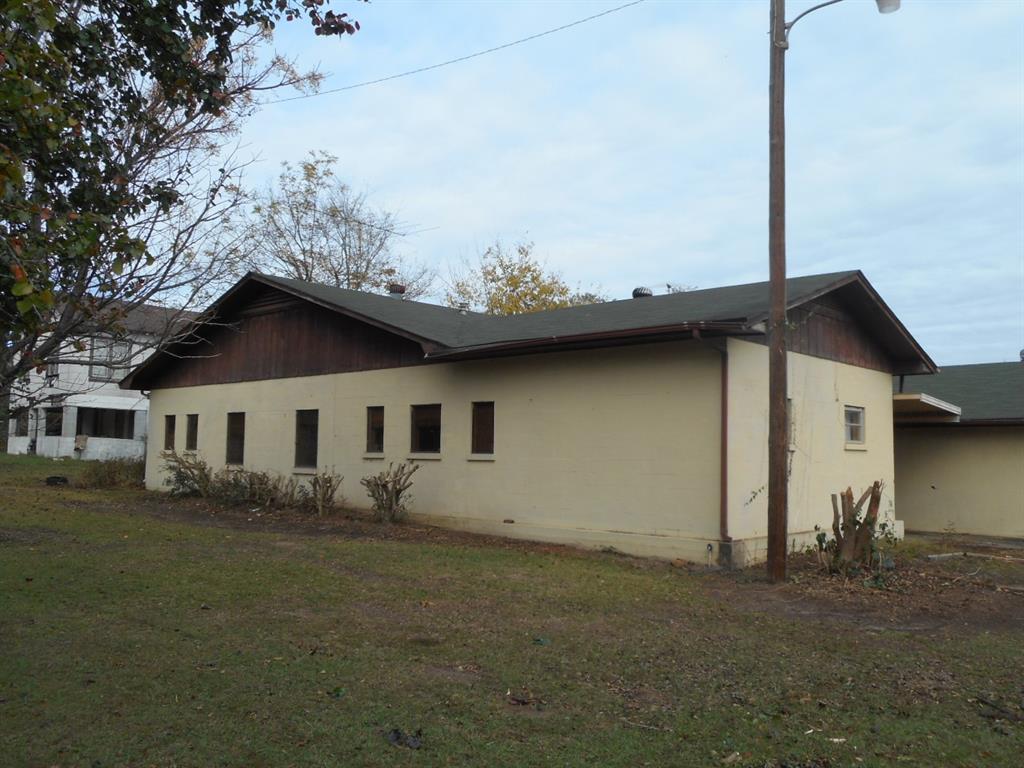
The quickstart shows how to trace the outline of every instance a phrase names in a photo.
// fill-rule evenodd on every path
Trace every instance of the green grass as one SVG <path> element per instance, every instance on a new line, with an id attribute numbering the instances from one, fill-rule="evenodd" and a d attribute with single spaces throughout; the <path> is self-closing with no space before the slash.
<path id="1" fill-rule="evenodd" d="M 845 765 L 1014 766 L 1024 751 L 1024 725 L 986 720 L 971 697 L 1016 702 L 1021 698 L 1021 632 L 956 630 L 926 634 L 887 633 L 755 613 L 709 595 L 700 576 L 627 558 L 527 548 L 256 532 L 167 521 L 151 513 L 175 503 L 143 492 L 44 487 L 39 478 L 54 473 L 52 461 L 0 457 L 0 761 L 6 766 L 643 766 L 764 765 L 782 759 Z M 422 750 L 391 746 L 384 735 L 392 728 L 423 732 Z M 531 704 L 511 705 L 507 691 Z"/>

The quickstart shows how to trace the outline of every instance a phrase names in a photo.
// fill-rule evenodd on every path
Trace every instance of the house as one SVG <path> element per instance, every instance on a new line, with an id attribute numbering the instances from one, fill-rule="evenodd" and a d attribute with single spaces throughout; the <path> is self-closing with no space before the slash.
<path id="1" fill-rule="evenodd" d="M 32 453 L 50 457 L 71 457 L 83 459 L 144 458 L 148 423 L 148 399 L 143 392 L 119 387 L 119 382 L 131 368 L 143 362 L 167 335 L 168 328 L 183 318 L 182 311 L 155 305 L 141 305 L 128 310 L 113 329 L 95 330 L 70 341 L 43 370 L 31 372 L 16 389 L 11 399 L 11 411 L 15 414 L 8 426 L 8 452 L 16 454 Z M 184 313 L 186 319 L 195 313 Z"/>
<path id="2" fill-rule="evenodd" d="M 742 564 L 766 557 L 767 411 L 766 282 L 653 297 L 637 290 L 633 299 L 506 317 L 498 317 L 250 272 L 215 302 L 194 327 L 201 341 L 186 358 L 172 346 L 132 371 L 121 386 L 151 391 L 147 487 L 165 488 L 164 450 L 197 451 L 214 467 L 239 466 L 301 476 L 327 468 L 345 476 L 344 491 L 354 506 L 369 506 L 357 480 L 394 462 L 416 461 L 414 513 L 436 524 L 529 539 L 616 548 L 634 554 Z M 814 525 L 831 521 L 830 494 L 849 485 L 861 488 L 880 478 L 887 486 L 883 512 L 893 519 L 892 375 L 934 372 L 935 366 L 859 271 L 789 279 L 790 332 L 791 472 L 789 527 L 795 547 L 814 541 Z"/>
<path id="3" fill-rule="evenodd" d="M 932 377 L 900 376 L 894 382 L 896 482 L 898 508 L 909 530 L 932 532 L 948 531 L 991 536 L 1024 538 L 1024 361 L 1020 362 L 948 366 Z"/>

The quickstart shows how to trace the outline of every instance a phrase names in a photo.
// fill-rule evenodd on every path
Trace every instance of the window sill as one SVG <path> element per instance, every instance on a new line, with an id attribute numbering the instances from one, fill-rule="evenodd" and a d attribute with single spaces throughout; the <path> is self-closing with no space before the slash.
<path id="1" fill-rule="evenodd" d="M 443 458 L 440 453 L 412 453 L 406 456 L 408 461 L 439 461 Z"/>
<path id="2" fill-rule="evenodd" d="M 467 457 L 467 461 L 476 462 L 495 462 L 495 454 L 471 454 Z"/>
<path id="3" fill-rule="evenodd" d="M 316 467 L 294 467 L 292 471 L 292 475 L 315 475 L 318 471 Z"/>
<path id="4" fill-rule="evenodd" d="M 370 452 L 368 451 L 363 454 L 362 458 L 365 460 L 382 460 L 386 458 L 385 452 Z"/>
<path id="5" fill-rule="evenodd" d="M 866 444 L 860 443 L 845 443 L 845 450 L 850 451 L 868 451 Z"/>

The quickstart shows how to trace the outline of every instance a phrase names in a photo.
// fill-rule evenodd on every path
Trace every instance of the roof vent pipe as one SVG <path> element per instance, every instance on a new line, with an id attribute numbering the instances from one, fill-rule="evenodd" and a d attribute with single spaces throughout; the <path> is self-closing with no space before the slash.
<path id="1" fill-rule="evenodd" d="M 651 288 L 641 286 L 633 289 L 632 294 L 632 298 L 637 299 L 639 298 L 650 297 L 654 294 Z"/>
<path id="2" fill-rule="evenodd" d="M 464 301 L 458 303 L 457 308 L 460 315 L 466 315 L 469 309 L 469 303 Z"/>
<path id="3" fill-rule="evenodd" d="M 398 299 L 404 299 L 406 290 L 404 285 L 396 283 L 392 283 L 387 286 L 390 297 Z"/>

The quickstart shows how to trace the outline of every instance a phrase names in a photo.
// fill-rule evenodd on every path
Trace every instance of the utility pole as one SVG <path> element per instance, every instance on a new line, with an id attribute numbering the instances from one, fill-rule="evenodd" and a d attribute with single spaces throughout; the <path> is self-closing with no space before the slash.
<path id="1" fill-rule="evenodd" d="M 788 47 L 784 0 L 771 0 L 769 107 L 769 261 L 770 303 L 768 329 L 769 368 L 767 572 L 771 582 L 783 581 L 786 577 L 788 498 L 788 447 L 786 315 L 785 170 L 785 54 Z"/>

